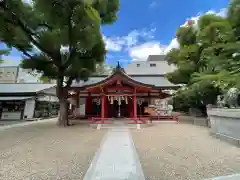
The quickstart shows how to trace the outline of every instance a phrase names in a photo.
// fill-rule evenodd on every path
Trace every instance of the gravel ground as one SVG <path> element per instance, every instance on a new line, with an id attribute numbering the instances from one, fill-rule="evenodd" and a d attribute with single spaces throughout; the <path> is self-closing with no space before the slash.
<path id="1" fill-rule="evenodd" d="M 86 125 L 77 125 L 65 128 L 58 128 L 55 121 L 41 123 L 20 127 L 16 127 L 9 129 L 0 131 L 0 179 L 7 180 L 76 180 L 83 179 L 83 175 L 87 170 L 95 153 L 98 149 L 102 138 L 106 131 L 107 130 L 98 130 L 90 128 Z"/>
<path id="2" fill-rule="evenodd" d="M 203 180 L 204 178 L 208 178 L 236 173 L 240 173 L 240 149 L 232 145 L 209 136 L 209 129 L 204 127 L 200 127 L 189 124 L 160 123 L 140 130 L 131 130 L 132 135 L 135 143 L 145 176 L 147 180 Z"/>

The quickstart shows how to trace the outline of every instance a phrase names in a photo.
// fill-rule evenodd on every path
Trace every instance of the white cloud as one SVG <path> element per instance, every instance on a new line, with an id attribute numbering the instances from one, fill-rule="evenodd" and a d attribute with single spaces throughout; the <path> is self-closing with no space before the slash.
<path id="1" fill-rule="evenodd" d="M 166 48 L 164 52 L 165 54 L 169 52 L 170 50 L 174 48 L 178 48 L 179 46 L 178 42 L 176 38 L 175 38 L 173 39 L 172 39 L 170 43 Z"/>
<path id="2" fill-rule="evenodd" d="M 146 29 L 136 30 L 136 29 L 132 31 L 125 36 L 105 37 L 107 36 L 105 36 L 103 37 L 106 45 L 106 49 L 109 51 L 113 51 L 116 52 L 120 51 L 127 50 L 133 46 L 134 46 L 138 44 L 140 39 L 149 40 L 153 39 L 154 37 L 154 35 L 153 35 L 156 30 L 156 28 L 152 28 L 150 29 Z"/>
<path id="3" fill-rule="evenodd" d="M 225 8 L 221 9 L 218 13 L 217 11 L 217 15 L 224 17 L 228 16 L 227 15 L 227 10 L 228 9 Z"/>
<path id="4" fill-rule="evenodd" d="M 136 46 L 135 46 L 129 49 L 129 54 L 132 59 L 133 60 L 135 61 L 140 60 L 142 61 L 146 60 L 149 55 L 153 55 L 164 54 L 165 52 L 166 47 L 160 44 L 160 42 L 152 41 Z"/>
<path id="5" fill-rule="evenodd" d="M 157 41 L 153 41 L 147 42 L 143 44 L 136 46 L 133 47 L 129 49 L 129 55 L 132 59 L 134 61 L 143 61 L 147 60 L 148 56 L 151 55 L 162 55 L 168 53 L 171 49 L 180 47 L 179 46 L 179 45 L 176 38 L 174 38 L 170 43 L 169 45 L 164 45 Z"/>
<path id="6" fill-rule="evenodd" d="M 104 36 L 104 38 L 103 36 L 106 45 L 106 49 L 110 51 L 121 51 L 122 49 L 122 42 L 120 42 L 120 41 L 115 39 L 115 40 Z"/>

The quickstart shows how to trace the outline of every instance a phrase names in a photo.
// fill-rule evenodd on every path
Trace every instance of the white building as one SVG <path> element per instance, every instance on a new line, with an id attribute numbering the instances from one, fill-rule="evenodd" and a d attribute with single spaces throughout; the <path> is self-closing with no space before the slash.
<path id="1" fill-rule="evenodd" d="M 56 89 L 54 84 L 27 83 L 0 83 L 0 120 L 9 120 L 30 119 L 44 117 L 53 116 L 57 115 L 58 109 L 58 99 L 55 95 L 56 93 Z"/>
<path id="2" fill-rule="evenodd" d="M 0 83 L 41 83 L 40 78 L 41 75 L 37 73 L 28 73 L 31 71 L 23 69 L 18 66 L 0 66 Z M 55 84 L 55 82 L 53 81 L 49 82 L 52 84 L 52 83 Z"/>

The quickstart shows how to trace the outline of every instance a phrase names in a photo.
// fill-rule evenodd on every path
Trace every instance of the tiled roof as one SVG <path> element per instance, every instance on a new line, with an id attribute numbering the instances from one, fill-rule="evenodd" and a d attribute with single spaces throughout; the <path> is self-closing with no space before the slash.
<path id="1" fill-rule="evenodd" d="M 165 59 L 166 55 L 149 55 L 147 61 L 167 61 Z"/>
<path id="2" fill-rule="evenodd" d="M 32 83 L 0 83 L 0 93 L 33 93 L 38 92 L 43 90 L 48 89 L 55 86 L 54 84 L 48 84 Z"/>
<path id="3" fill-rule="evenodd" d="M 132 79 L 141 83 L 146 84 L 153 85 L 157 87 L 178 87 L 178 86 L 171 83 L 163 76 L 130 76 Z M 97 83 L 102 81 L 107 77 L 91 77 L 93 78 L 89 78 L 89 80 L 85 82 L 75 83 L 71 86 L 74 87 L 80 87 L 89 86 L 89 85 Z"/>
<path id="4" fill-rule="evenodd" d="M 155 86 L 158 87 L 177 87 L 177 85 L 175 85 L 170 82 L 163 76 L 135 76 L 137 77 L 132 77 L 132 79 L 134 79 L 136 81 L 141 82 L 146 84 L 150 84 Z"/>
<path id="5" fill-rule="evenodd" d="M 24 100 L 29 99 L 34 97 L 23 97 L 19 96 L 21 97 L 16 96 L 14 97 L 0 97 L 1 102 L 2 101 L 15 100 Z"/>

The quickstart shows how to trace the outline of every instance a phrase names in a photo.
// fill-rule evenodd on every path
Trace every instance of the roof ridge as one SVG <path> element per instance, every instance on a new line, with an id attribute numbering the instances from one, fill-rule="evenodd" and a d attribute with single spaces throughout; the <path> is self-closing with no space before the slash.
<path id="1" fill-rule="evenodd" d="M 26 82 L 28 83 L 6 83 L 0 82 L 0 84 L 26 84 L 24 85 L 29 84 L 37 84 L 50 85 L 55 85 L 57 84 L 44 83 L 36 83 L 32 82 L 34 83 L 28 82 L 30 83 Z"/>

